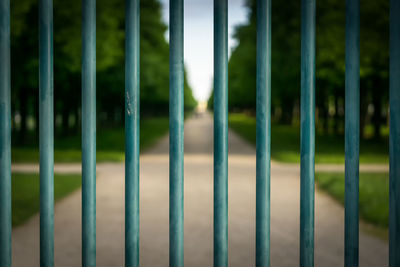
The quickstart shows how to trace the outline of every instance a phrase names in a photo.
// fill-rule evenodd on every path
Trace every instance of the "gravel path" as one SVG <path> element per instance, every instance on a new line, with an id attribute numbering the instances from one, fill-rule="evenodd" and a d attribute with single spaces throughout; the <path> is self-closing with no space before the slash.
<path id="1" fill-rule="evenodd" d="M 185 124 L 185 266 L 212 266 L 213 250 L 213 219 L 212 118 L 208 114 L 187 120 Z M 168 137 L 165 137 L 155 146 L 141 157 L 141 209 L 140 256 L 141 266 L 168 266 Z M 229 136 L 230 153 L 229 164 L 229 258 L 230 266 L 254 266 L 255 243 L 255 149 L 230 131 Z M 299 169 L 297 165 L 272 162 L 271 204 L 271 266 L 297 266 L 299 257 Z M 124 258 L 124 165 L 120 163 L 100 163 L 97 168 L 97 266 L 123 266 Z M 326 267 L 343 266 L 344 218 L 344 209 L 327 195 L 316 191 L 316 214 L 315 265 Z M 77 190 L 55 206 L 55 266 L 81 266 L 81 191 Z M 35 216 L 25 224 L 13 230 L 13 266 L 39 266 L 39 217 Z M 360 232 L 360 266 L 387 266 L 388 246 L 387 242 Z M 76 164 L 62 164 L 55 167 L 56 172 L 80 172 L 80 166 Z M 15 165 L 12 170 L 29 172 L 35 170 L 36 165 Z M 316 168 L 320 170 L 340 171 L 344 166 L 320 165 Z M 387 171 L 387 166 L 361 167 L 369 171 Z"/>

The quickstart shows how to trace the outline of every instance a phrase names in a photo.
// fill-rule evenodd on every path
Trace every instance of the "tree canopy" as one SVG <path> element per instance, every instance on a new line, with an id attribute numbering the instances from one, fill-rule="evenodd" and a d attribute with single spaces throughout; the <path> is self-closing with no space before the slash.
<path id="1" fill-rule="evenodd" d="M 317 1 L 316 20 L 316 88 L 317 122 L 322 128 L 328 131 L 333 120 L 334 132 L 342 131 L 344 108 L 345 54 L 345 1 L 337 0 Z M 371 123 L 375 126 L 376 136 L 379 136 L 380 126 L 386 122 L 388 102 L 388 75 L 389 51 L 388 47 L 389 39 L 389 1 L 366 0 L 361 2 L 360 45 L 361 118 L 362 126 Z M 282 123 L 291 123 L 298 120 L 298 115 L 300 92 L 300 40 L 301 12 L 300 7 L 301 1 L 290 0 L 288 1 L 272 1 L 271 33 L 272 39 L 271 75 L 272 79 L 272 104 L 273 118 Z M 238 45 L 234 48 L 229 61 L 229 110 L 234 111 L 245 111 L 254 112 L 256 107 L 256 0 L 247 0 L 246 5 L 250 12 L 247 23 L 237 26 L 234 35 Z M 208 105 L 212 107 L 212 96 Z"/>
<path id="2" fill-rule="evenodd" d="M 81 95 L 81 46 L 82 42 L 81 29 L 81 1 L 75 0 L 68 1 L 60 0 L 54 0 L 54 99 L 56 124 L 62 133 L 71 132 L 79 128 Z M 124 81 L 125 73 L 124 65 L 125 27 L 125 0 L 97 0 L 96 56 L 97 72 L 97 102 L 98 122 L 102 124 L 122 124 L 124 117 Z M 27 127 L 28 117 L 33 117 L 37 122 L 38 114 L 38 58 L 39 54 L 38 23 L 38 1 L 34 0 L 11 1 L 12 101 L 12 113 L 20 115 L 20 124 L 18 131 L 23 141 Z M 141 0 L 140 53 L 140 64 L 141 116 L 164 114 L 168 114 L 169 90 L 169 45 L 165 38 L 167 27 L 162 21 L 161 12 L 161 3 L 157 0 Z M 184 92 L 186 109 L 192 109 L 196 104 L 189 85 L 186 79 Z M 13 121 L 15 125 L 15 115 Z"/>

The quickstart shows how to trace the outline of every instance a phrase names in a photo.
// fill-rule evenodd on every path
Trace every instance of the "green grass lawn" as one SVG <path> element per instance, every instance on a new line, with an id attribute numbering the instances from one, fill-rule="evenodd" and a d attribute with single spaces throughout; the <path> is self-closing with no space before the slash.
<path id="1" fill-rule="evenodd" d="M 39 178 L 39 174 L 28 174 L 12 173 L 12 225 L 16 226 L 21 224 L 35 214 L 39 212 L 40 203 L 39 202 L 39 190 L 40 192 Z M 56 174 L 54 180 L 54 197 L 56 201 L 61 199 L 81 186 L 81 175 L 62 175 Z"/>
<path id="2" fill-rule="evenodd" d="M 389 177 L 388 173 L 360 173 L 359 186 L 359 209 L 360 217 L 366 222 L 383 229 L 388 229 L 389 203 Z M 344 205 L 345 184 L 344 181 L 344 173 L 332 173 L 318 172 L 316 175 L 316 181 L 319 188 L 323 190 Z"/>
<path id="3" fill-rule="evenodd" d="M 114 128 L 110 129 L 97 129 L 97 162 L 112 161 L 124 161 L 125 139 L 125 135 L 124 128 Z M 141 120 L 140 133 L 140 140 L 141 150 L 148 148 L 156 142 L 159 138 L 163 136 L 168 132 L 169 122 L 167 117 L 162 117 L 160 118 L 148 118 Z M 55 139 L 55 149 L 54 154 L 55 162 L 81 162 L 81 137 L 79 134 L 78 136 L 74 136 Z M 37 145 L 30 145 L 22 147 L 12 147 L 12 160 L 14 163 L 23 162 L 30 162 L 35 163 L 39 162 L 39 153 Z"/>
<path id="4" fill-rule="evenodd" d="M 273 124 L 271 127 L 271 157 L 275 160 L 285 162 L 298 163 L 300 159 L 300 132 L 299 127 L 285 125 Z M 316 154 L 315 159 L 316 163 L 344 163 L 344 137 L 333 135 L 322 135 L 317 132 L 316 137 Z M 360 163 L 388 163 L 389 159 L 388 154 L 388 137 L 379 141 L 371 140 L 361 140 L 360 147 Z M 256 122 L 255 118 L 242 114 L 229 114 L 229 127 L 252 144 L 256 144 Z"/>

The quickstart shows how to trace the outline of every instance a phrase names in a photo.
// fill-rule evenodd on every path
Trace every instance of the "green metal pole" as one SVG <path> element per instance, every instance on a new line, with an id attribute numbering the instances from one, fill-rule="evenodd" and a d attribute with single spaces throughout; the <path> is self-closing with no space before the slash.
<path id="1" fill-rule="evenodd" d="M 256 137 L 256 267 L 262 267 L 270 266 L 270 149 L 271 127 L 271 0 L 257 0 L 257 89 L 256 118 L 257 122 Z"/>
<path id="2" fill-rule="evenodd" d="M 83 0 L 82 5 L 82 267 L 92 267 L 96 266 L 96 0 Z"/>
<path id="3" fill-rule="evenodd" d="M 302 18 L 301 27 L 301 149 L 300 184 L 301 188 L 300 193 L 300 267 L 309 267 L 314 266 L 314 198 L 315 190 L 314 186 L 315 140 L 315 24 L 316 0 L 302 0 L 301 5 L 301 14 Z"/>
<path id="4" fill-rule="evenodd" d="M 0 86 L 0 266 L 11 267 L 11 237 L 12 225 L 11 202 L 11 112 L 10 65 L 10 0 L 0 0 Z"/>
<path id="5" fill-rule="evenodd" d="M 389 267 L 395 267 L 400 266 L 400 0 L 391 0 L 390 3 L 390 147 L 390 182 L 389 205 L 390 209 L 389 218 Z"/>
<path id="6" fill-rule="evenodd" d="M 346 58 L 345 99 L 345 192 L 345 267 L 357 267 L 359 264 L 359 210 L 358 206 L 359 196 L 359 149 L 360 99 L 360 70 L 359 47 L 360 25 L 360 4 L 359 0 L 346 0 Z"/>
<path id="7" fill-rule="evenodd" d="M 139 85 L 140 71 L 140 0 L 126 0 L 126 36 L 125 59 L 125 154 L 125 266 L 130 267 L 139 267 L 139 170 L 140 124 L 140 83 Z"/>
<path id="8" fill-rule="evenodd" d="M 40 34 L 39 45 L 39 55 L 40 57 L 39 64 L 39 126 L 40 136 L 39 140 L 40 158 L 40 265 L 43 267 L 49 267 L 54 266 L 54 115 L 53 98 L 54 94 L 53 87 L 53 5 L 52 0 L 40 0 L 39 5 L 39 30 Z"/>
<path id="9" fill-rule="evenodd" d="M 228 40 L 228 4 L 227 0 L 214 0 L 214 267 L 228 267 Z"/>
<path id="10" fill-rule="evenodd" d="M 169 127 L 170 149 L 169 153 L 170 159 L 170 191 L 169 199 L 170 203 L 169 220 L 169 263 L 171 267 L 182 267 L 184 264 L 184 73 L 183 52 L 184 48 L 183 37 L 183 0 L 170 0 L 170 78 Z"/>

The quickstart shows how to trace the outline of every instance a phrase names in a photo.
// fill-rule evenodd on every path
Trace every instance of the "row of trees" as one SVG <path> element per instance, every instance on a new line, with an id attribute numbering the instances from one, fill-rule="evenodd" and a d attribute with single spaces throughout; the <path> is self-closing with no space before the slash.
<path id="1" fill-rule="evenodd" d="M 81 0 L 54 0 L 54 103 L 57 127 L 56 132 L 64 134 L 77 134 L 80 126 L 81 83 Z M 12 96 L 13 130 L 20 136 L 16 141 L 23 142 L 27 135 L 29 121 L 35 125 L 38 120 L 38 50 L 38 0 L 20 0 L 12 2 L 11 10 Z M 97 0 L 97 102 L 98 122 L 102 125 L 123 125 L 124 117 L 124 80 L 125 4 L 125 0 Z M 167 29 L 161 18 L 161 6 L 158 0 L 141 0 L 140 56 L 141 72 L 140 76 L 141 90 L 141 116 L 168 114 L 169 86 L 169 46 L 164 36 Z M 192 109 L 196 104 L 187 81 L 185 79 L 185 109 Z"/>
<path id="2" fill-rule="evenodd" d="M 345 1 L 338 0 L 317 1 L 316 36 L 316 90 L 317 122 L 321 130 L 338 133 L 343 131 L 345 67 Z M 389 1 L 364 0 L 361 4 L 360 54 L 361 58 L 360 82 L 361 86 L 361 130 L 365 125 L 370 124 L 374 125 L 375 136 L 379 138 L 381 126 L 387 122 L 388 99 L 389 27 Z M 272 106 L 273 118 L 282 123 L 292 123 L 298 119 L 300 91 L 300 47 L 301 1 L 290 0 L 288 1 L 272 1 L 272 100 Z M 237 27 L 234 35 L 239 45 L 233 50 L 229 63 L 229 107 L 231 111 L 242 111 L 255 112 L 256 101 L 256 0 L 247 0 L 246 4 L 250 12 L 247 23 Z M 209 103 L 212 107 L 212 96 Z"/>

